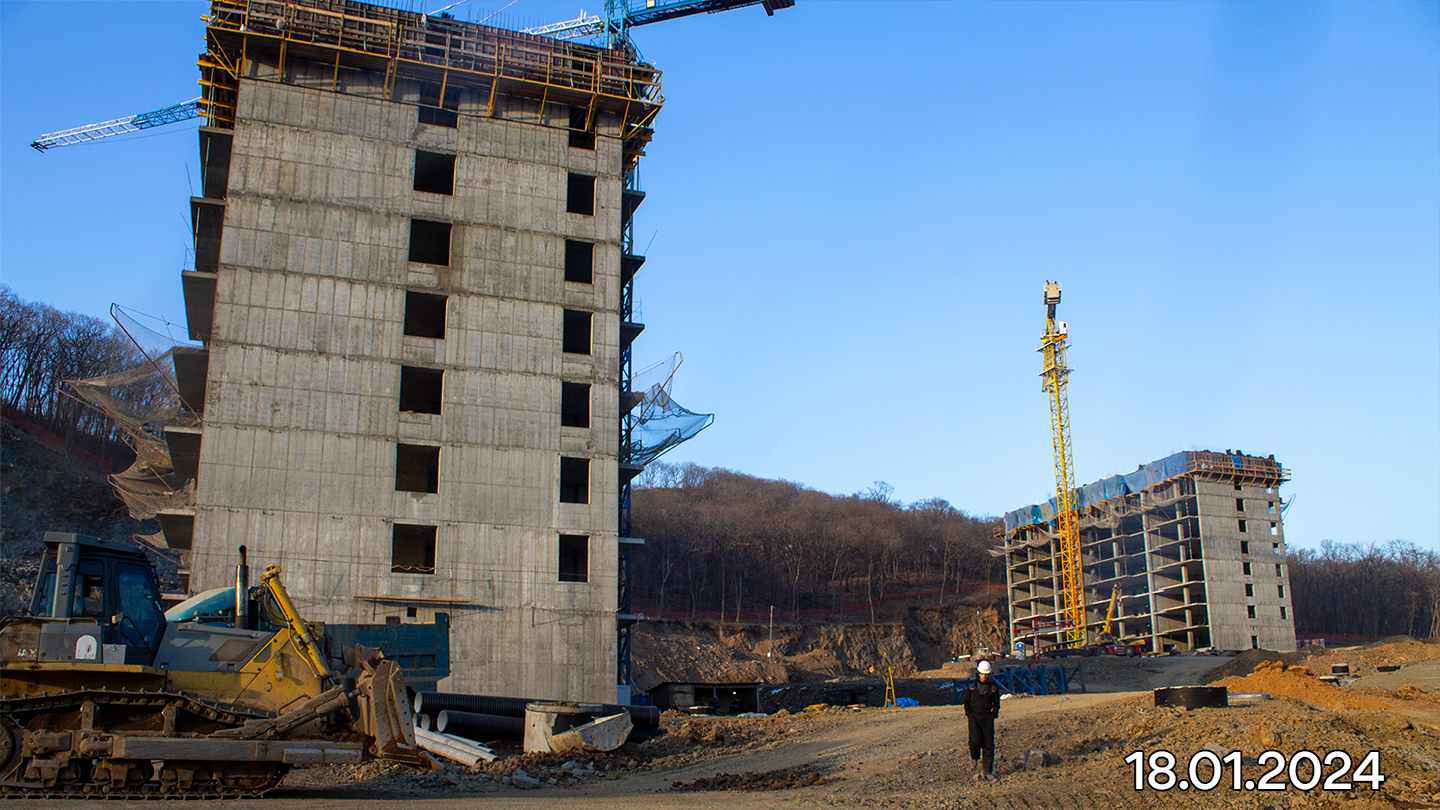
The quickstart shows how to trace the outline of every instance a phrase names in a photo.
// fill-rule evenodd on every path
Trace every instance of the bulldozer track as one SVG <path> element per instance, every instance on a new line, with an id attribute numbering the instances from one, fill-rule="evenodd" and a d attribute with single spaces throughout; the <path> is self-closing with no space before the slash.
<path id="1" fill-rule="evenodd" d="M 152 690 L 104 690 L 89 689 L 58 693 L 37 697 L 0 699 L 0 713 L 13 716 L 32 714 L 39 711 L 53 711 L 68 708 L 78 708 L 87 700 L 108 705 L 146 706 L 161 707 L 171 704 L 197 715 L 225 725 L 238 725 L 246 720 L 267 717 L 266 714 L 241 707 L 203 701 L 186 694 Z"/>
<path id="2" fill-rule="evenodd" d="M 0 699 L 0 734 L 5 738 L 0 749 L 0 799 L 48 799 L 213 800 L 261 797 L 278 785 L 289 767 L 278 763 L 246 763 L 198 761 L 166 761 L 144 764 L 150 775 L 144 782 L 117 785 L 105 777 L 110 760 L 73 755 L 68 762 L 76 764 L 61 770 L 54 785 L 39 785 L 17 781 L 14 775 L 23 770 L 24 756 L 20 749 L 26 721 L 78 709 L 89 703 L 102 706 L 158 711 L 171 707 L 225 728 L 270 715 L 245 708 L 205 701 L 188 695 L 167 691 L 86 689 L 35 697 Z"/>

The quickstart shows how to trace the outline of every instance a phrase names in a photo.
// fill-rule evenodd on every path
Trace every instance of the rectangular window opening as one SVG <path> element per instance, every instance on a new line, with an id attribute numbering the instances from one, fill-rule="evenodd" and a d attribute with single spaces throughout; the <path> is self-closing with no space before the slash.
<path id="1" fill-rule="evenodd" d="M 1254 597 L 1254 587 L 1252 583 L 1245 583 L 1245 595 L 1248 597 Z"/>
<path id="2" fill-rule="evenodd" d="M 1283 585 L 1277 585 L 1277 593 L 1278 597 L 1283 599 L 1285 595 L 1285 589 Z"/>
<path id="3" fill-rule="evenodd" d="M 560 467 L 559 499 L 563 503 L 572 503 L 583 504 L 589 502 L 589 475 L 590 459 L 584 458 L 562 457 Z"/>
<path id="4" fill-rule="evenodd" d="M 1243 575 L 1248 576 L 1252 575 L 1251 563 L 1245 561 L 1242 565 L 1242 569 Z"/>
<path id="5" fill-rule="evenodd" d="M 1247 533 L 1247 521 L 1241 518 L 1238 522 L 1238 526 L 1239 532 L 1243 533 Z"/>
<path id="6" fill-rule="evenodd" d="M 1285 606 L 1280 606 L 1279 610 L 1280 612 L 1280 616 L 1282 619 L 1287 619 L 1287 610 Z"/>
<path id="7" fill-rule="evenodd" d="M 567 239 L 565 243 L 564 270 L 565 281 L 578 283 L 589 284 L 593 283 L 594 243 Z"/>
<path id="8" fill-rule="evenodd" d="M 1248 618 L 1252 619 L 1256 619 L 1256 607 L 1253 605 L 1247 605 L 1247 614 Z"/>
<path id="9" fill-rule="evenodd" d="M 446 266 L 450 265 L 451 239 L 452 225 L 449 223 L 417 219 L 412 219 L 410 228 L 409 261 Z"/>
<path id="10" fill-rule="evenodd" d="M 397 443 L 395 483 L 395 490 L 422 493 L 438 493 L 439 461 L 440 450 L 439 446 L 416 445 Z"/>
<path id="11" fill-rule="evenodd" d="M 402 366 L 400 384 L 399 411 L 439 415 L 442 411 L 443 385 L 444 370 L 440 369 L 406 366 Z"/>
<path id="12" fill-rule="evenodd" d="M 415 156 L 413 189 L 419 191 L 453 196 L 456 155 L 416 150 Z"/>
<path id="13" fill-rule="evenodd" d="M 407 290 L 405 301 L 404 324 L 404 335 L 437 339 L 444 339 L 446 330 L 446 322 L 447 296 Z"/>
<path id="14" fill-rule="evenodd" d="M 396 523 L 392 528 L 392 573 L 404 573 L 435 574 L 435 555 L 437 527 L 433 526 L 402 524 Z M 406 613 L 413 618 L 415 609 L 410 607 Z"/>
<path id="15" fill-rule="evenodd" d="M 458 89 L 447 87 L 443 106 L 440 100 L 440 84 L 427 82 L 420 85 L 419 102 L 417 121 L 421 123 L 453 128 L 457 126 L 460 94 Z"/>
<path id="16" fill-rule="evenodd" d="M 559 538 L 559 570 L 558 581 L 563 582 L 588 582 L 589 536 L 561 534 Z"/>
<path id="17" fill-rule="evenodd" d="M 1283 576 L 1282 568 L 1281 564 L 1277 563 L 1274 567 L 1276 577 L 1280 577 Z"/>
<path id="18" fill-rule="evenodd" d="M 590 428 L 591 385 L 582 383 L 562 382 L 561 417 L 561 426 L 583 428 Z"/>
<path id="19" fill-rule="evenodd" d="M 1271 536 L 1278 536 L 1278 524 L 1272 522 L 1269 526 L 1269 532 Z"/>
<path id="20" fill-rule="evenodd" d="M 1258 637 L 1253 635 L 1251 637 L 1251 643 L 1252 649 L 1258 649 Z"/>
<path id="21" fill-rule="evenodd" d="M 562 352 L 589 355 L 591 350 L 592 314 L 588 312 L 565 309 L 563 316 Z"/>
<path id="22" fill-rule="evenodd" d="M 568 176 L 567 183 L 566 208 L 567 212 L 576 214 L 593 216 L 595 209 L 595 176 L 570 172 Z"/>
<path id="23" fill-rule="evenodd" d="M 1241 512 L 1245 511 L 1244 498 L 1236 498 L 1235 501 L 1236 506 L 1236 510 Z"/>
<path id="24" fill-rule="evenodd" d="M 1241 483 L 1237 480 L 1233 482 L 1233 487 L 1235 491 L 1241 491 L 1242 487 Z"/>
<path id="25" fill-rule="evenodd" d="M 595 149 L 595 134 L 585 125 L 588 114 L 587 109 L 582 107 L 571 107 L 569 113 L 569 147 L 590 150 Z"/>

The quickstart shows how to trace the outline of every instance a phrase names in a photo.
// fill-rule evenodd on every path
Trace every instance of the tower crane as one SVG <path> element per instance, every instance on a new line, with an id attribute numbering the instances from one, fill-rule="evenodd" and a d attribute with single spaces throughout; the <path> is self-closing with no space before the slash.
<path id="1" fill-rule="evenodd" d="M 1063 636 L 1068 647 L 1086 644 L 1087 635 L 1081 552 L 1076 505 L 1073 460 L 1067 387 L 1070 369 L 1067 363 L 1068 325 L 1055 316 L 1061 297 L 1061 284 L 1047 280 L 1044 286 L 1044 299 L 1046 307 L 1045 331 L 1039 351 L 1042 355 L 1042 388 L 1049 399 L 1056 488 L 1055 518 L 1061 565 Z"/>
<path id="2" fill-rule="evenodd" d="M 700 14 L 716 13 L 758 5 L 771 17 L 778 10 L 794 7 L 796 0 L 605 0 L 605 17 L 582 12 L 575 18 L 546 25 L 523 29 L 522 33 L 545 36 L 563 40 L 573 40 L 604 36 L 609 47 L 630 46 L 629 32 L 632 28 Z M 182 122 L 203 116 L 200 99 L 193 99 L 156 110 L 43 134 L 29 144 L 40 153 L 58 147 L 98 141 L 164 125 Z"/>

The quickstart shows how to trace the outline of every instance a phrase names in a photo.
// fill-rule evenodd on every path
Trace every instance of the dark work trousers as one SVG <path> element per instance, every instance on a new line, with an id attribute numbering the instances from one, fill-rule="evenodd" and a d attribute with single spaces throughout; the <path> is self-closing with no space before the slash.
<path id="1" fill-rule="evenodd" d="M 993 773 L 994 769 L 995 743 L 995 719 L 991 717 L 978 718 L 969 716 L 969 744 L 970 756 L 972 760 L 980 759 L 983 751 L 983 765 L 985 773 Z"/>

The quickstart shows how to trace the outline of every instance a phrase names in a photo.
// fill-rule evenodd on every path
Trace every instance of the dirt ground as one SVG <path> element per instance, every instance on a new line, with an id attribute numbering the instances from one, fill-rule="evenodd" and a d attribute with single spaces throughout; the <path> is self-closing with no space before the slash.
<path id="1" fill-rule="evenodd" d="M 1246 676 L 1223 673 L 1234 662 L 1212 659 L 1207 663 L 1234 693 L 1265 692 L 1269 698 L 1221 709 L 1156 708 L 1150 691 L 1119 691 L 1005 699 L 998 727 L 1000 781 L 977 785 L 967 754 L 963 710 L 946 706 L 894 710 L 836 708 L 749 718 L 665 718 L 666 735 L 628 746 L 616 754 L 575 759 L 532 755 L 507 757 L 476 773 L 450 768 L 429 772 L 383 767 L 296 772 L 270 799 L 225 804 L 259 810 L 356 810 L 414 804 L 438 810 L 474 806 L 517 808 L 552 806 L 633 809 L 639 801 L 650 807 L 815 808 L 823 807 L 1004 808 L 1102 807 L 1119 803 L 1144 807 L 1288 808 L 1293 807 L 1440 807 L 1440 644 L 1407 644 L 1315 656 L 1306 665 L 1267 661 Z M 1347 792 L 1180 792 L 1134 791 L 1127 753 L 1164 748 L 1183 762 L 1196 751 L 1242 752 L 1246 779 L 1258 779 L 1264 769 L 1253 759 L 1263 750 L 1347 751 L 1356 763 L 1369 751 L 1379 751 L 1384 783 L 1377 792 L 1364 785 Z M 1097 670 L 1132 665 L 1131 680 L 1203 681 L 1202 658 L 1103 660 Z M 1394 672 L 1368 671 L 1350 688 L 1324 684 L 1309 672 L 1326 673 L 1331 654 L 1371 667 L 1399 666 Z M 1052 764 L 1025 769 L 1027 751 L 1033 762 L 1046 759 Z M 31 808 L 61 803 L 29 802 Z"/>

